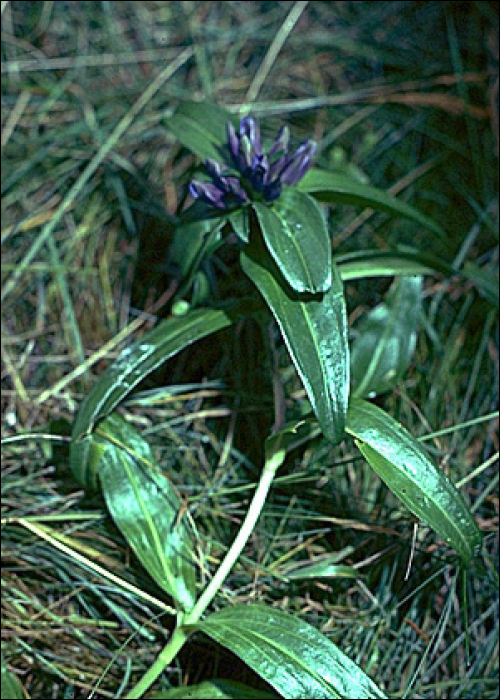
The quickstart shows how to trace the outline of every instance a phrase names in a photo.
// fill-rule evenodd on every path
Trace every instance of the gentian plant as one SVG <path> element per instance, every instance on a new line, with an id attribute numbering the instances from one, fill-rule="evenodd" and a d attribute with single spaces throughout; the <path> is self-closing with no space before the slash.
<path id="1" fill-rule="evenodd" d="M 188 186 L 194 202 L 180 218 L 175 240 L 183 254 L 180 267 L 183 277 L 170 317 L 124 350 L 83 401 L 74 423 L 71 446 L 71 462 L 74 473 L 89 490 L 101 489 L 111 514 L 146 570 L 175 605 L 175 630 L 155 663 L 125 697 L 141 698 L 196 630 L 203 632 L 238 655 L 273 687 L 276 694 L 264 697 L 305 698 L 386 698 L 368 676 L 324 635 L 295 616 L 261 604 L 225 606 L 213 613 L 208 610 L 254 529 L 277 471 L 290 450 L 320 435 L 333 445 L 352 437 L 363 456 L 390 489 L 416 517 L 432 528 L 455 550 L 463 567 L 469 566 L 482 541 L 476 523 L 457 489 L 406 429 L 368 399 L 391 388 L 407 367 L 413 350 L 420 303 L 422 259 L 408 254 L 399 258 L 401 276 L 382 306 L 366 320 L 370 331 L 360 336 L 349 349 L 343 283 L 370 273 L 370 263 L 380 266 L 385 258 L 381 251 L 334 257 L 323 204 L 344 202 L 377 209 L 404 217 L 441 235 L 440 227 L 407 204 L 358 180 L 312 167 L 317 145 L 309 140 L 291 150 L 289 129 L 284 125 L 267 147 L 255 118 L 247 116 L 238 123 L 228 112 L 214 105 L 190 102 L 181 105 L 167 124 L 180 141 L 205 162 L 201 172 Z M 118 406 L 149 373 L 189 345 L 248 316 L 267 323 L 271 312 L 309 399 L 311 412 L 287 423 L 281 416 L 265 441 L 265 458 L 255 492 L 239 531 L 205 589 L 201 591 L 194 552 L 195 533 L 182 513 L 180 499 L 167 476 L 160 471 L 147 441 L 117 411 Z M 240 267 L 255 289 L 252 297 L 233 298 L 220 305 L 199 305 L 192 286 L 200 264 L 230 237 L 238 242 Z M 191 688 L 189 697 L 206 697 L 201 689 Z M 224 697 L 254 697 L 250 688 L 247 692 Z M 386 253 L 393 267 L 396 253 Z"/>

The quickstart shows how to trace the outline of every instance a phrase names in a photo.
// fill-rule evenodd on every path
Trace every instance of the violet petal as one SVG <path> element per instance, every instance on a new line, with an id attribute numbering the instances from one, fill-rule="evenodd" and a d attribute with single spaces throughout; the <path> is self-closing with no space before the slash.
<path id="1" fill-rule="evenodd" d="M 276 138 L 273 143 L 268 153 L 269 156 L 273 155 L 279 152 L 287 152 L 289 146 L 290 134 L 288 127 L 286 125 L 281 127 Z"/>
<path id="2" fill-rule="evenodd" d="M 239 162 L 239 138 L 236 133 L 235 129 L 231 122 L 227 122 L 226 126 L 227 136 L 227 141 L 230 153 L 231 156 L 235 165 L 238 166 Z"/>
<path id="3" fill-rule="evenodd" d="M 192 181 L 189 188 L 191 194 L 194 198 L 198 198 L 207 203 L 218 208 L 224 208 L 223 193 L 218 187 L 210 183 L 204 183 L 197 181 Z"/>
<path id="4" fill-rule="evenodd" d="M 247 136 L 256 155 L 261 155 L 262 153 L 260 130 L 259 125 L 253 117 L 249 116 L 242 119 L 240 127 L 240 133 L 242 137 Z"/>

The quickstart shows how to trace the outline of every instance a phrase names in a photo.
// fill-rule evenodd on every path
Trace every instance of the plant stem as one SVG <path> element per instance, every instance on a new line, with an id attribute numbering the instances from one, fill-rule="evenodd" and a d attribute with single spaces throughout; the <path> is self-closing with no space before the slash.
<path id="1" fill-rule="evenodd" d="M 270 487 L 278 466 L 270 459 L 265 465 L 248 511 L 241 527 L 237 535 L 215 575 L 191 611 L 184 619 L 184 624 L 191 624 L 198 621 L 217 593 L 242 551 L 253 531 L 264 505 Z"/>
<path id="2" fill-rule="evenodd" d="M 266 461 L 258 484 L 252 500 L 242 525 L 237 535 L 215 575 L 191 611 L 182 618 L 182 625 L 176 628 L 167 644 L 159 655 L 156 661 L 124 698 L 130 700 L 140 698 L 148 689 L 177 654 L 180 650 L 193 630 L 186 627 L 190 625 L 195 625 L 213 600 L 236 561 L 240 555 L 249 538 L 261 513 L 272 482 L 277 470 L 284 460 L 285 451 L 277 446 Z"/>

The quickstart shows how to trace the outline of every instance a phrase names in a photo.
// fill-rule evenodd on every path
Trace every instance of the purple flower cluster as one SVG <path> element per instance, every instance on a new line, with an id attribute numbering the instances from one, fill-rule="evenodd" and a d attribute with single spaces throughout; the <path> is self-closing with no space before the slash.
<path id="1" fill-rule="evenodd" d="M 232 169 L 211 159 L 205 161 L 206 171 L 213 182 L 209 183 L 193 180 L 190 185 L 191 195 L 219 209 L 228 209 L 236 207 L 255 199 L 270 201 L 276 200 L 280 196 L 283 185 L 295 185 L 304 175 L 311 166 L 316 149 L 315 141 L 309 140 L 300 145 L 293 154 L 289 154 L 289 129 L 285 126 L 281 127 L 276 138 L 267 153 L 263 152 L 259 126 L 255 119 L 249 116 L 242 119 L 238 133 L 229 121 L 227 125 L 227 144 L 232 164 Z M 238 175 L 232 174 L 235 170 Z"/>

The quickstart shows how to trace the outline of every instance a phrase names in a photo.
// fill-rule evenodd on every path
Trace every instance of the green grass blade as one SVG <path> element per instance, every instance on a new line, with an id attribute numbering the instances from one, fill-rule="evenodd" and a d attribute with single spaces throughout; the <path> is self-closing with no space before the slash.
<path id="1" fill-rule="evenodd" d="M 77 359 L 80 364 L 85 363 L 85 355 L 72 300 L 64 270 L 60 263 L 58 251 L 53 236 L 49 236 L 47 240 L 51 262 L 55 270 L 55 275 L 62 299 L 74 346 Z"/>
<path id="2" fill-rule="evenodd" d="M 497 308 L 500 306 L 499 295 L 499 277 L 497 269 L 489 268 L 482 268 L 473 262 L 467 261 L 464 266 L 462 275 L 474 282 L 482 296 Z"/>
<path id="3" fill-rule="evenodd" d="M 6 283 L 2 293 L 2 300 L 6 298 L 14 289 L 19 278 L 35 257 L 42 246 L 52 234 L 63 217 L 83 189 L 85 185 L 130 126 L 139 113 L 161 87 L 192 55 L 192 49 L 189 48 L 180 53 L 178 57 L 158 75 L 144 91 L 140 97 L 120 121 L 112 133 L 93 158 L 73 185 L 53 216 L 43 229 L 24 258 Z"/>

